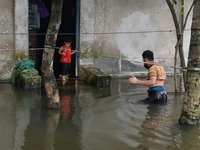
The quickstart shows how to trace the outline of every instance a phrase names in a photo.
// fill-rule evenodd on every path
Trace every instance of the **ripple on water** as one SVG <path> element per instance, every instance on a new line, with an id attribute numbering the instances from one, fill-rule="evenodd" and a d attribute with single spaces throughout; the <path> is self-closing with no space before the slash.
<path id="1" fill-rule="evenodd" d="M 120 106 L 116 110 L 118 119 L 118 123 L 121 123 L 122 130 L 120 130 L 120 136 L 118 136 L 119 140 L 127 144 L 131 147 L 137 148 L 158 149 L 176 149 L 180 147 L 180 139 L 177 139 L 178 136 L 176 136 L 176 143 L 174 135 L 175 134 L 179 133 L 179 128 L 177 128 L 177 121 L 181 111 L 181 106 L 177 110 L 177 106 L 182 105 L 182 100 L 180 96 L 178 101 L 174 95 L 169 95 L 169 100 L 167 105 L 147 104 L 137 103 L 138 100 L 144 97 L 144 95 L 137 95 L 133 96 L 129 95 L 125 95 L 118 98 L 117 101 L 119 101 Z"/>

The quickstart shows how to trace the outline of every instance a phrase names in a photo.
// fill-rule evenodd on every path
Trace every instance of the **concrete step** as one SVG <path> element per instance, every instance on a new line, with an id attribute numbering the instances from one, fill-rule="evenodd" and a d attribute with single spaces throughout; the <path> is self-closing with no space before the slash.
<path id="1" fill-rule="evenodd" d="M 94 67 L 95 66 L 88 65 L 86 66 L 82 66 L 80 70 L 80 79 L 81 79 L 92 85 L 99 87 L 103 87 L 110 86 L 111 76 L 108 74 L 103 72 L 99 69 Z"/>

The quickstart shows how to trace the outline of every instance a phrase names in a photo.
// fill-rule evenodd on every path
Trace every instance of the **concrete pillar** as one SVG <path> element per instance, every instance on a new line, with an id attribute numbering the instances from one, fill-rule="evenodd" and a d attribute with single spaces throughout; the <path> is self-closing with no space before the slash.
<path id="1" fill-rule="evenodd" d="M 28 24 L 28 8 L 29 8 L 28 4 L 28 0 L 15 0 L 14 3 L 14 23 L 15 41 L 15 50 L 26 51 L 28 51 L 29 45 L 29 38 L 28 33 L 29 35 Z"/>
<path id="2" fill-rule="evenodd" d="M 13 68 L 14 68 L 17 61 L 28 58 L 29 39 L 28 24 L 28 0 L 9 0 L 7 1 L 2 1 L 1 5 L 0 6 L 0 21 L 1 25 L 0 30 L 0 50 L 1 54 L 0 59 L 0 81 L 3 80 L 10 80 L 11 78 Z"/>

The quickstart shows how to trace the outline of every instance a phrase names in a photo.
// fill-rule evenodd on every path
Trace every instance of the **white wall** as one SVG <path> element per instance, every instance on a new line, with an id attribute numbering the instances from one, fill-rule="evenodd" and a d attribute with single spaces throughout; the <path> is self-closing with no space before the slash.
<path id="1" fill-rule="evenodd" d="M 128 63 L 138 66 L 135 61 L 142 61 L 141 55 L 144 50 L 148 49 L 152 50 L 155 54 L 155 58 L 161 63 L 165 65 L 173 66 L 174 55 L 176 40 L 176 35 L 174 23 L 172 18 L 171 13 L 165 0 L 122 0 L 82 0 L 81 3 L 80 46 L 81 52 L 97 53 L 104 57 L 101 59 L 96 59 L 92 62 L 99 68 L 105 71 L 111 72 L 114 71 L 121 72 L 125 68 L 127 68 L 127 71 L 131 71 L 133 66 L 127 67 Z M 184 47 L 186 58 L 188 52 L 190 36 L 191 16 L 190 14 L 189 22 L 187 25 L 187 32 L 185 32 L 184 43 Z M 192 2 L 186 2 L 185 9 L 187 11 Z M 80 61 L 83 65 L 86 59 L 81 59 Z M 117 63 L 117 65 L 112 63 L 113 58 Z M 112 59 L 105 61 L 106 56 Z M 113 69 L 113 66 L 118 67 L 118 70 Z M 118 59 L 122 57 L 122 61 Z M 112 64 L 110 67 L 108 62 Z M 123 60 L 127 60 L 125 63 Z M 98 63 L 94 62 L 98 61 Z M 101 63 L 101 65 L 97 64 Z M 116 61 L 118 60 L 121 62 Z"/>
<path id="2" fill-rule="evenodd" d="M 28 4 L 28 0 L 16 0 L 15 3 L 14 12 L 15 24 L 14 24 L 16 36 L 15 34 L 15 49 L 17 50 L 24 51 L 28 51 L 29 44 L 28 41 L 29 36 L 28 23 L 28 8 L 29 8 Z"/>
<path id="3" fill-rule="evenodd" d="M 0 80 L 8 80 L 11 78 L 12 70 L 15 65 L 14 55 L 15 56 L 17 56 L 17 51 L 21 51 L 23 53 L 28 53 L 28 0 L 7 0 L 5 1 L 1 0 L 0 11 L 0 40 L 0 54 L 1 52 L 0 59 Z"/>
<path id="4" fill-rule="evenodd" d="M 108 72 L 140 71 L 141 65 L 136 63 L 136 61 L 141 61 L 141 55 L 144 49 L 152 49 L 155 53 L 155 57 L 159 62 L 169 66 L 173 65 L 174 48 L 176 41 L 175 29 L 171 14 L 165 0 L 106 0 L 81 0 L 80 13 L 80 50 L 82 55 L 82 52 L 87 52 L 84 56 L 87 54 L 96 54 L 103 56 L 99 59 L 92 59 L 92 55 L 88 55 L 87 59 L 80 58 L 80 64 L 91 63 L 102 70 Z M 22 52 L 28 53 L 28 0 L 11 0 L 3 1 L 1 0 L 0 11 L 0 53 L 1 51 L 0 60 L 0 80 L 6 80 L 11 78 L 12 68 L 16 65 L 13 57 L 18 50 Z M 190 30 L 185 31 L 184 42 L 185 57 L 187 60 L 187 57 L 190 40 L 191 14 L 186 28 Z M 186 1 L 185 7 L 186 13 L 193 1 Z"/>

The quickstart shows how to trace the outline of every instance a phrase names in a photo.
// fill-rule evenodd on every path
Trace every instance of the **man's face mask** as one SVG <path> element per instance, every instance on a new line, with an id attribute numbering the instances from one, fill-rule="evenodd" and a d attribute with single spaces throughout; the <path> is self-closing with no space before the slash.
<path id="1" fill-rule="evenodd" d="M 148 69 L 150 68 L 150 65 L 146 63 L 145 64 L 146 60 L 147 59 L 143 58 L 144 66 L 147 70 Z"/>
<path id="2" fill-rule="evenodd" d="M 147 69 L 151 68 L 150 67 L 149 64 L 144 63 L 144 67 Z"/>

